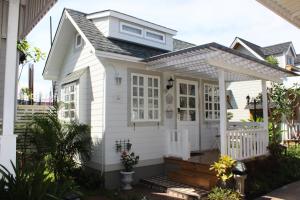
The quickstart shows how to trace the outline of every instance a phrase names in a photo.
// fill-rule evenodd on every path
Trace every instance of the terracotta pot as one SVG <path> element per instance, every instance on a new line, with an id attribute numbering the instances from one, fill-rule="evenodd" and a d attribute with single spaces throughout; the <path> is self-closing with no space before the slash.
<path id="1" fill-rule="evenodd" d="M 120 173 L 122 176 L 121 181 L 122 185 L 122 189 L 125 190 L 131 190 L 132 188 L 131 184 L 133 181 L 133 174 L 135 173 L 134 171 L 130 172 L 126 172 L 122 171 Z"/>

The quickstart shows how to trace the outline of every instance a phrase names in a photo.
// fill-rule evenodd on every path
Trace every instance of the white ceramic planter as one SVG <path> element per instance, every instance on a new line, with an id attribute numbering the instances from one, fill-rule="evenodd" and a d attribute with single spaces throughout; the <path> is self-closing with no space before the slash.
<path id="1" fill-rule="evenodd" d="M 120 172 L 122 176 L 121 178 L 122 186 L 123 191 L 124 190 L 131 190 L 132 188 L 131 184 L 133 181 L 133 174 L 135 173 L 134 171 L 130 172 L 126 172 L 122 171 Z"/>

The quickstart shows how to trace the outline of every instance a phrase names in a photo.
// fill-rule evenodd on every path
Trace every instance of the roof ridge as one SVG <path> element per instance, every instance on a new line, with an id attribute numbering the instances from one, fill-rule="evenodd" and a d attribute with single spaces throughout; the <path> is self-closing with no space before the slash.
<path id="1" fill-rule="evenodd" d="M 86 16 L 87 14 L 88 16 L 88 14 L 81 11 L 75 10 L 70 8 L 66 8 L 65 6 L 64 10 L 71 11 L 75 12 L 80 13 Z"/>
<path id="2" fill-rule="evenodd" d="M 241 40 L 242 40 L 242 43 L 244 41 L 256 46 L 260 48 L 262 48 L 262 47 L 254 43 L 240 37 L 235 37 L 237 38 Z"/>
<path id="3" fill-rule="evenodd" d="M 286 44 L 290 44 L 293 42 L 291 41 L 287 41 L 289 42 L 284 42 L 275 44 L 262 47 L 263 48 L 273 47 L 274 46 Z"/>
<path id="4" fill-rule="evenodd" d="M 187 43 L 191 45 L 195 45 L 196 47 L 196 44 L 189 42 L 187 42 L 187 41 L 176 38 L 172 38 L 175 40 L 176 40 Z"/>

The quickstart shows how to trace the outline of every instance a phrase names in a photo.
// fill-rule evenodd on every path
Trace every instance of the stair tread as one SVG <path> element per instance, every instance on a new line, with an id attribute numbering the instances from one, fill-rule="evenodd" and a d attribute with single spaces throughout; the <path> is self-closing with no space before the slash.
<path id="1" fill-rule="evenodd" d="M 175 173 L 184 175 L 189 176 L 191 176 L 197 178 L 207 178 L 211 179 L 216 177 L 215 176 L 211 174 L 202 173 L 189 171 L 190 170 L 184 170 L 182 169 L 178 171 L 170 172 L 171 173 Z"/>

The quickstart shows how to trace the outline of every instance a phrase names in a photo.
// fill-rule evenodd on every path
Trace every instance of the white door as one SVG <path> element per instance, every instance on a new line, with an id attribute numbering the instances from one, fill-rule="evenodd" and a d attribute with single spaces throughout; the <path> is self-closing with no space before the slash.
<path id="1" fill-rule="evenodd" d="M 187 129 L 189 133 L 189 140 L 191 147 L 191 151 L 195 151 L 199 150 L 199 121 L 198 98 L 198 83 L 195 81 L 191 81 L 179 79 L 178 78 L 176 83 L 177 87 L 176 89 L 177 93 L 177 128 L 178 130 Z"/>

